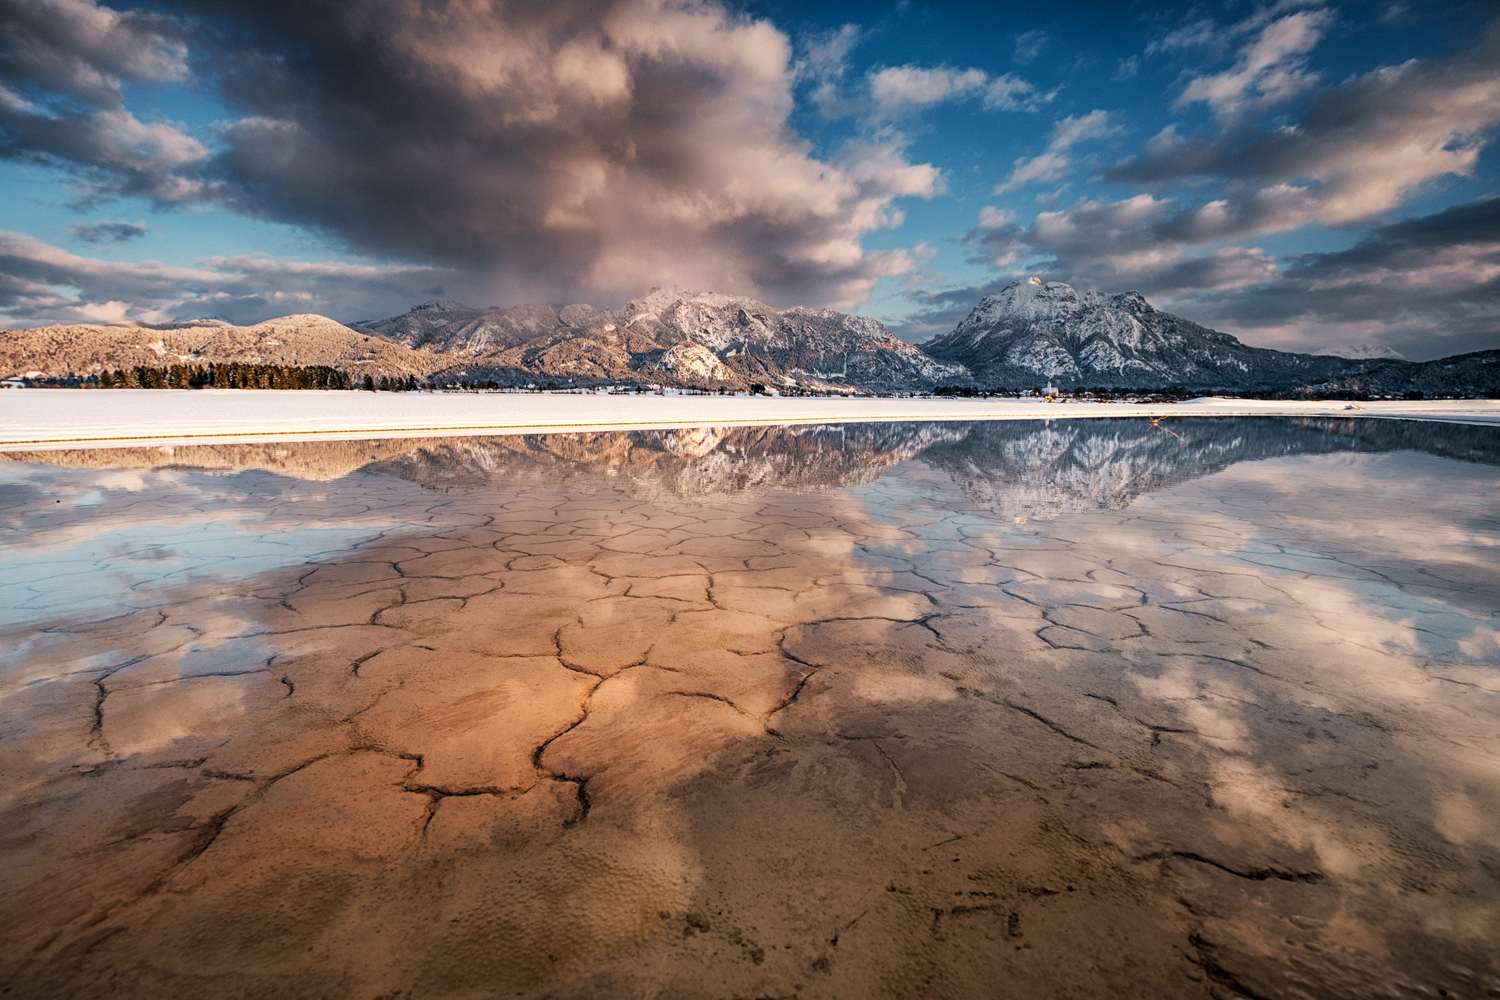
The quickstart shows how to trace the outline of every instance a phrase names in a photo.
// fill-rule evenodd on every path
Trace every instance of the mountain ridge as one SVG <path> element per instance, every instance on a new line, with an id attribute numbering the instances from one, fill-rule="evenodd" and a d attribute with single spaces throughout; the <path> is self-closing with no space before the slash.
<path id="1" fill-rule="evenodd" d="M 1252 347 L 1231 336 L 1155 308 L 1137 291 L 1110 294 L 1096 290 L 1078 291 L 1068 284 L 1031 279 L 1014 281 L 996 294 L 983 298 L 954 330 L 920 345 L 932 356 L 967 366 L 980 384 L 1012 388 L 1031 387 L 1040 378 L 1067 388 L 1087 386 L 1138 389 L 1183 385 L 1198 389 L 1261 390 L 1322 381 L 1366 365 L 1365 361 Z"/>
<path id="2" fill-rule="evenodd" d="M 415 376 L 435 382 L 529 386 L 657 385 L 742 392 L 758 384 L 783 391 L 843 392 L 922 391 L 944 386 L 1026 391 L 1055 381 L 1060 387 L 1147 390 L 1178 386 L 1200 392 L 1263 392 L 1486 395 L 1500 392 L 1500 352 L 1479 352 L 1430 362 L 1301 354 L 1247 346 L 1236 338 L 1155 308 L 1138 292 L 1109 293 L 1028 279 L 980 300 L 954 330 L 919 345 L 908 344 L 875 319 L 805 306 L 776 309 L 748 296 L 657 288 L 614 311 L 585 304 L 476 308 L 449 299 L 428 300 L 397 316 L 346 324 L 313 313 L 284 317 L 241 328 L 214 318 L 167 323 L 82 324 L 0 332 L 0 375 L 89 376 L 124 368 L 227 363 L 335 367 L 355 376 Z"/>

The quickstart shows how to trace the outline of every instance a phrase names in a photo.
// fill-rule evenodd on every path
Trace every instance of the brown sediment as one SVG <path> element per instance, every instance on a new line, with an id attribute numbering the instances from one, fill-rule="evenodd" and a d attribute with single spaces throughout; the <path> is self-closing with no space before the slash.
<path id="1" fill-rule="evenodd" d="M 4 706 L 0 980 L 18 997 L 355 996 L 1256 997 L 1477 996 L 1500 990 L 1500 854 L 1497 847 L 1497 551 L 1472 546 L 1496 515 L 1430 497 L 1397 467 L 1375 495 L 1334 475 L 1314 498 L 1299 466 L 1259 463 L 1116 510 L 1021 526 L 998 522 L 933 470 L 908 467 L 854 493 L 765 491 L 714 495 L 478 482 L 442 495 L 381 476 L 330 484 L 325 508 L 375 511 L 396 524 L 346 553 L 285 569 L 133 596 L 107 620 L 56 620 L 12 634 Z M 273 495 L 260 499 L 268 526 L 311 515 Z M 1417 526 L 1392 513 L 1417 502 L 1428 518 Z"/>

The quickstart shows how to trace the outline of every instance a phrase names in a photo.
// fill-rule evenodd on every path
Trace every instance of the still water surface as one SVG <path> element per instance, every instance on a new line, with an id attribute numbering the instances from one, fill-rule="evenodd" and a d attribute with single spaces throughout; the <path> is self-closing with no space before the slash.
<path id="1" fill-rule="evenodd" d="M 1259 997 L 1500 996 L 1500 440 L 1494 429 L 1389 421 L 1205 419 L 800 427 L 34 453 L 0 464 L 0 989 L 26 997 Z"/>

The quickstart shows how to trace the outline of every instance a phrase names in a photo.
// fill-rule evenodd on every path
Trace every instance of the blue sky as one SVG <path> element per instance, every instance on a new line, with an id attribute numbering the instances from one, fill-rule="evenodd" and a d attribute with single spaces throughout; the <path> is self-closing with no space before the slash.
<path id="1" fill-rule="evenodd" d="M 79 0 L 0 0 L 0 326 L 219 316 L 242 323 L 302 311 L 350 320 L 388 315 L 435 296 L 478 305 L 583 301 L 615 306 L 658 285 L 756 295 L 775 305 L 822 305 L 875 315 L 913 342 L 950 329 L 983 295 L 1024 274 L 1112 291 L 1141 290 L 1156 305 L 1263 346 L 1427 358 L 1500 345 L 1500 160 L 1500 24 L 1486 3 L 932 4 L 872 4 L 602 0 L 521 4 L 484 0 L 185 0 L 142 7 Z"/>

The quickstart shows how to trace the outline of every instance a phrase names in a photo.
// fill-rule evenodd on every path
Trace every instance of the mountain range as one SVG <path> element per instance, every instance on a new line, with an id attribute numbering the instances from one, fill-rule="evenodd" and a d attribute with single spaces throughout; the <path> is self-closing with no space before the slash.
<path id="1" fill-rule="evenodd" d="M 931 390 L 939 386 L 1009 389 L 1101 387 L 1140 390 L 1177 386 L 1200 392 L 1365 392 L 1376 395 L 1467 393 L 1471 395 L 1500 394 L 1500 350 L 1420 363 L 1387 358 L 1355 359 L 1253 348 L 1230 336 L 1154 308 L 1137 292 L 1110 294 L 1030 278 L 981 300 L 955 330 L 916 347 L 897 338 L 878 321 L 825 309 L 798 307 L 781 310 L 742 296 L 657 290 L 614 311 L 583 304 L 479 309 L 452 301 L 425 302 L 398 316 L 346 325 L 320 316 L 294 316 L 242 328 L 211 319 L 161 325 L 129 324 L 62 326 L 0 333 L 0 374 L 40 376 L 91 375 L 122 368 L 235 362 L 282 365 L 328 365 L 357 375 L 416 376 L 438 383 L 458 382 L 518 386 L 656 385 L 742 392 L 759 384 L 779 391 L 848 392 Z"/>
<path id="2" fill-rule="evenodd" d="M 616 312 L 579 304 L 556 309 L 532 305 L 482 311 L 451 302 L 427 302 L 396 318 L 354 324 L 358 329 L 387 336 L 409 347 L 432 349 L 464 360 L 441 372 L 441 376 L 511 385 L 548 381 L 561 385 L 640 382 L 744 390 L 755 382 L 783 389 L 835 390 L 928 388 L 940 384 L 970 384 L 969 372 L 963 366 L 946 363 L 895 337 L 878 321 L 825 309 L 794 308 L 780 311 L 750 298 L 708 293 L 681 293 L 659 289 Z"/>

